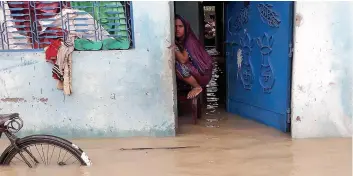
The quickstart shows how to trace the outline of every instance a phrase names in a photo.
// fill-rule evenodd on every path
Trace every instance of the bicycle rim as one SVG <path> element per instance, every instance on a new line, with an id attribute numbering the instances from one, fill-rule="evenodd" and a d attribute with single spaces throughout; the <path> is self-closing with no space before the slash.
<path id="1" fill-rule="evenodd" d="M 1 164 L 8 165 L 20 165 L 24 164 L 30 167 L 34 167 L 38 165 L 56 165 L 60 166 L 75 165 L 85 165 L 83 166 L 92 165 L 86 154 L 77 146 L 73 144 L 69 141 L 58 137 L 47 135 L 33 135 L 21 139 L 17 142 L 17 146 L 22 150 L 18 151 L 13 147 L 8 153 Z"/>

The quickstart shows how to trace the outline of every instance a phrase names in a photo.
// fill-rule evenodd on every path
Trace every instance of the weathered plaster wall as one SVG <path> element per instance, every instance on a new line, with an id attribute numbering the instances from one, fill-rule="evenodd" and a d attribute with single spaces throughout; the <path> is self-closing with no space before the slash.
<path id="1" fill-rule="evenodd" d="M 143 2 L 133 1 L 133 8 L 135 46 L 133 50 L 121 51 L 73 52 L 73 94 L 69 96 L 64 96 L 62 91 L 56 89 L 56 83 L 51 76 L 52 65 L 45 62 L 44 53 L 26 53 L 14 52 L 0 53 L 0 113 L 19 112 L 24 120 L 25 124 L 21 134 L 45 133 L 58 135 L 66 137 L 103 137 L 126 136 L 175 136 L 175 111 L 174 64 L 172 52 L 167 48 L 172 41 L 173 19 L 173 4 L 169 2 Z"/>
<path id="2" fill-rule="evenodd" d="M 353 88 L 353 32 L 353 22 L 351 18 L 353 15 L 353 2 L 311 2 L 297 1 L 295 10 L 297 17 L 295 31 L 295 44 L 293 68 L 292 95 L 292 137 L 297 138 L 320 137 L 348 137 L 352 136 L 352 120 L 353 102 L 352 98 Z"/>

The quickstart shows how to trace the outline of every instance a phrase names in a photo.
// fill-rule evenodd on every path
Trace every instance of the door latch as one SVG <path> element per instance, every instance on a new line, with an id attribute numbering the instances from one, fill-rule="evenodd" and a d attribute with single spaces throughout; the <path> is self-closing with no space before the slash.
<path id="1" fill-rule="evenodd" d="M 289 107 L 286 111 L 287 117 L 287 123 L 291 123 L 291 110 Z"/>
<path id="2" fill-rule="evenodd" d="M 288 53 L 289 58 L 292 58 L 293 54 L 293 45 L 291 42 L 289 45 L 289 55 Z"/>

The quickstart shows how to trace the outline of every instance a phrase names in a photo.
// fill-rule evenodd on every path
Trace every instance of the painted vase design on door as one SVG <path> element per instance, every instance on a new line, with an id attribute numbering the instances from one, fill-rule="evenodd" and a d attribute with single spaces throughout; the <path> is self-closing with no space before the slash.
<path id="1" fill-rule="evenodd" d="M 264 93 L 271 93 L 273 87 L 275 82 L 275 79 L 272 65 L 271 64 L 271 59 L 270 57 L 272 52 L 272 48 L 274 41 L 274 40 L 273 36 L 269 36 L 266 32 L 262 37 L 258 37 L 257 39 L 257 43 L 260 49 L 261 55 L 262 55 L 261 62 L 260 72 L 259 79 L 260 84 L 263 89 Z"/>
<path id="2" fill-rule="evenodd" d="M 253 66 L 251 61 L 251 57 L 252 49 L 254 44 L 254 40 L 250 37 L 249 33 L 246 32 L 246 30 L 244 31 L 245 35 L 244 36 L 240 38 L 240 45 L 242 52 L 242 58 L 240 70 L 240 77 L 243 84 L 244 89 L 251 90 L 254 80 L 254 73 Z"/>

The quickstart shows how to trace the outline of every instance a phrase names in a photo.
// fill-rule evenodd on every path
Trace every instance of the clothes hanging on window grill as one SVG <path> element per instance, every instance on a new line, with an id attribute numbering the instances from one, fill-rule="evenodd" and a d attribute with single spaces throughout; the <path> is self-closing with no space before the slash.
<path id="1" fill-rule="evenodd" d="M 102 28 L 106 30 L 109 34 L 108 33 L 109 38 L 105 37 L 102 38 L 102 41 L 95 41 L 84 39 L 75 41 L 75 49 L 78 50 L 101 50 L 101 49 L 105 50 L 128 49 L 130 46 L 130 35 L 128 29 L 128 21 L 124 5 L 118 1 L 99 1 L 98 4 L 93 4 L 93 2 L 81 1 L 70 1 L 72 8 L 84 11 L 90 14 L 95 20 L 99 22 Z M 102 44 L 102 47 L 98 49 L 98 45 Z"/>
<path id="2" fill-rule="evenodd" d="M 49 19 L 55 16 L 55 14 L 60 13 L 61 7 L 67 6 L 62 2 L 45 2 L 47 3 L 39 2 L 33 2 L 33 6 L 29 1 L 7 1 L 9 9 L 11 15 L 9 17 L 15 19 L 11 22 L 15 21 L 12 27 L 17 29 L 17 31 L 21 31 L 20 35 L 21 34 L 27 36 L 28 43 L 32 43 L 34 49 L 43 48 L 49 44 L 49 38 L 58 38 L 63 37 L 65 32 L 68 32 L 60 27 L 56 26 L 44 26 L 39 23 L 35 23 L 38 21 Z M 40 41 L 35 41 L 38 39 Z"/>
<path id="3" fill-rule="evenodd" d="M 69 2 L 46 2 L 12 1 L 7 1 L 0 11 L 2 11 L 2 15 L 6 15 L 6 22 L 7 28 L 3 29 L 6 34 L 2 40 L 8 42 L 3 44 L 4 49 L 34 49 L 43 48 L 49 45 L 52 39 L 56 39 L 63 38 L 67 34 L 81 34 L 84 38 L 95 41 L 98 40 L 103 40 L 109 38 L 109 33 L 102 27 L 98 25 L 99 30 L 96 30 L 97 24 L 99 24 L 90 14 L 84 11 L 76 9 L 72 9 Z M 5 22 L 5 18 L 0 18 L 1 23 Z M 36 24 L 31 26 L 31 22 Z"/>
<path id="4" fill-rule="evenodd" d="M 51 44 L 45 49 L 46 56 L 46 60 L 49 62 L 54 63 L 56 62 L 57 58 L 58 51 L 59 49 L 62 44 L 62 40 L 58 39 L 50 40 Z"/>
<path id="5" fill-rule="evenodd" d="M 61 42 L 61 40 L 60 39 L 56 40 L 52 40 L 51 44 L 46 48 L 46 57 L 47 61 L 55 62 L 52 70 L 52 74 L 53 78 L 57 80 L 57 88 L 61 90 L 63 90 L 65 95 L 70 95 L 72 92 L 72 53 L 74 50 L 74 41 L 76 37 L 75 35 L 70 35 L 66 38 L 65 42 Z M 57 57 L 56 58 L 52 57 L 57 53 Z M 57 43 L 60 42 L 60 45 Z"/>
<path id="6" fill-rule="evenodd" d="M 94 2 L 84 1 L 74 1 L 70 2 L 72 8 L 84 11 L 90 14 L 94 19 L 100 23 L 103 28 L 107 30 L 110 35 L 112 35 L 113 38 L 121 40 L 128 40 L 129 38 L 127 23 L 126 13 L 124 7 L 124 6 L 121 2 L 117 1 L 99 1 L 98 4 L 94 4 Z"/>

